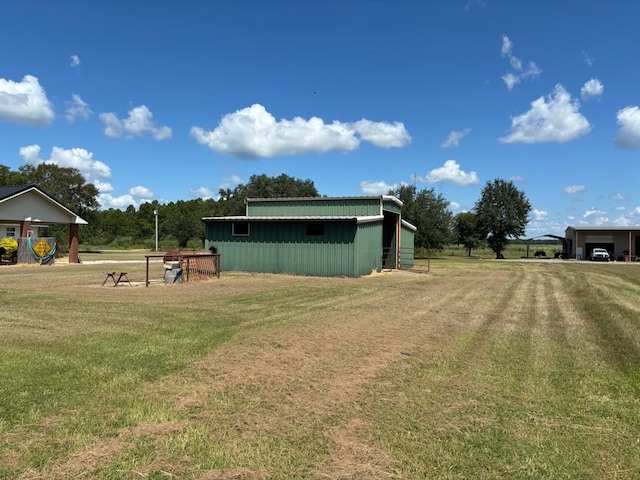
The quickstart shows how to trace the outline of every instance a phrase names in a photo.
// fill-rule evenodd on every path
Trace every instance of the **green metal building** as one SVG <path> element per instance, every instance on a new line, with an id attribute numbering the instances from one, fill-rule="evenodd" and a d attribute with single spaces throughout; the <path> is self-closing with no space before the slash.
<path id="1" fill-rule="evenodd" d="M 246 216 L 212 217 L 203 218 L 205 225 L 205 248 L 214 249 L 221 254 L 222 270 L 321 276 L 337 276 L 356 277 L 384 269 L 409 268 L 413 266 L 414 233 L 417 228 L 401 219 L 402 202 L 393 196 L 367 197 L 246 199 Z"/>

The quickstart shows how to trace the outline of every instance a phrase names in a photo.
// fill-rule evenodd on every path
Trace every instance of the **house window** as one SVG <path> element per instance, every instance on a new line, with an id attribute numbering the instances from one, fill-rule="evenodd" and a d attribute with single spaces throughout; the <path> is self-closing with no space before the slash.
<path id="1" fill-rule="evenodd" d="M 16 227 L 7 227 L 6 230 L 6 237 L 15 237 L 15 233 Z"/>
<path id="2" fill-rule="evenodd" d="M 323 236 L 325 232 L 325 224 L 323 223 L 307 223 L 306 226 L 306 235 L 311 236 Z"/>
<path id="3" fill-rule="evenodd" d="M 238 222 L 236 223 L 232 223 L 232 235 L 235 236 L 249 236 L 249 230 L 250 232 L 249 223 L 247 222 Z"/>

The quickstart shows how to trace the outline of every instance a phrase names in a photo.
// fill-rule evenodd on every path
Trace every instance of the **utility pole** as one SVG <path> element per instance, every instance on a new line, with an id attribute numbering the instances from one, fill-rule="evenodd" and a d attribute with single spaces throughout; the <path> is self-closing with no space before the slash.
<path id="1" fill-rule="evenodd" d="M 155 223 L 155 250 L 157 253 L 158 249 L 158 208 L 154 209 Z"/>

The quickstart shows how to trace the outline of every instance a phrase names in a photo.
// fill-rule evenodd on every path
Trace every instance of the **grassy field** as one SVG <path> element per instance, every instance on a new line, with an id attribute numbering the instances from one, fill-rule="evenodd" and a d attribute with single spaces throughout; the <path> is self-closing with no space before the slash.
<path id="1" fill-rule="evenodd" d="M 106 271 L 126 269 L 132 282 L 144 281 L 144 263 L 93 264 L 93 257 L 81 265 L 0 267 L 0 478 L 199 479 L 482 479 L 509 478 L 640 479 L 640 264 L 432 258 L 430 273 L 385 272 L 358 279 L 331 279 L 228 273 L 208 282 L 168 286 L 100 287 Z"/>

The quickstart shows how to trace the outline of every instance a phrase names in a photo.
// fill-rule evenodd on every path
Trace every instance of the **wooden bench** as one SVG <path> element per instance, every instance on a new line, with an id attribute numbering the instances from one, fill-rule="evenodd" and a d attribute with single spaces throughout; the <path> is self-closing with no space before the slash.
<path id="1" fill-rule="evenodd" d="M 132 286 L 127 276 L 127 272 L 117 272 L 107 272 L 104 280 L 102 286 L 104 286 L 109 279 L 113 280 L 114 288 L 120 284 L 128 283 L 131 287 Z M 116 274 L 119 276 L 116 278 Z"/>

